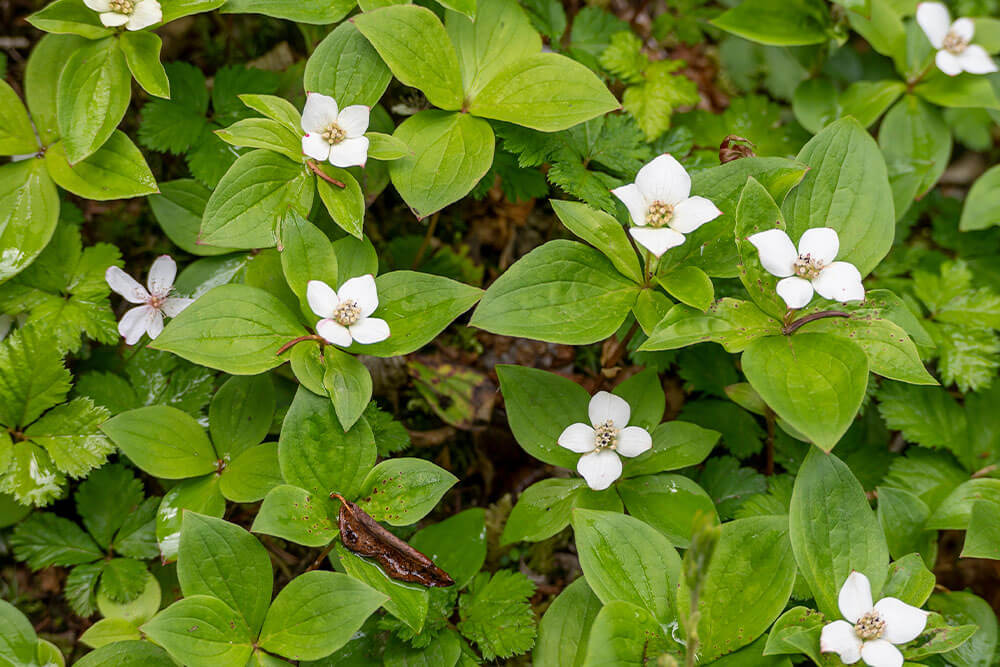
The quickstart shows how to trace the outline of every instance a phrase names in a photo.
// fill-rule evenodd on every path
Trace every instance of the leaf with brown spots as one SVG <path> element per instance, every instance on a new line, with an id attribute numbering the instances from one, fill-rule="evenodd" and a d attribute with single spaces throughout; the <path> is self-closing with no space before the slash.
<path id="1" fill-rule="evenodd" d="M 417 583 L 430 587 L 446 587 L 454 584 L 453 579 L 426 556 L 388 531 L 356 504 L 347 500 L 334 492 L 331 497 L 341 500 L 341 506 L 338 517 L 338 524 L 342 542 L 347 549 L 362 556 L 374 558 L 390 578 L 401 581 Z"/>

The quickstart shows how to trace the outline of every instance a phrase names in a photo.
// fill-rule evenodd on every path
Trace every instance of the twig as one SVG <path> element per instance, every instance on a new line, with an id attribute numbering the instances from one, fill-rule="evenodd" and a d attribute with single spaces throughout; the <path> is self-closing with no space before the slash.
<path id="1" fill-rule="evenodd" d="M 276 356 L 279 356 L 298 343 L 308 340 L 316 340 L 323 346 L 326 342 L 320 335 L 312 334 L 306 335 L 301 336 L 291 340 L 281 346 L 276 353 Z"/>
<path id="2" fill-rule="evenodd" d="M 319 177 L 335 186 L 343 189 L 346 187 L 345 183 L 331 177 L 327 174 L 312 160 L 307 160 L 306 163 L 309 168 Z"/>
<path id="3" fill-rule="evenodd" d="M 848 318 L 850 314 L 842 311 L 821 311 L 804 316 L 785 325 L 782 329 L 782 333 L 789 336 L 802 326 L 810 322 L 825 318 L 834 317 L 841 317 Z"/>
<path id="4" fill-rule="evenodd" d="M 330 544 L 326 547 L 323 550 L 313 562 L 305 571 L 306 573 L 314 570 L 321 566 L 323 562 L 335 547 L 336 539 L 331 540 Z"/>
<path id="5" fill-rule="evenodd" d="M 765 416 L 767 428 L 766 459 L 765 475 L 770 476 L 774 474 L 774 453 L 775 431 L 775 413 L 770 408 L 765 406 Z"/>
<path id="6" fill-rule="evenodd" d="M 430 243 L 430 240 L 433 236 L 440 213 L 440 211 L 433 214 L 428 224 L 428 227 L 421 245 L 418 250 L 411 265 L 411 270 L 416 270 L 420 263 Z"/>

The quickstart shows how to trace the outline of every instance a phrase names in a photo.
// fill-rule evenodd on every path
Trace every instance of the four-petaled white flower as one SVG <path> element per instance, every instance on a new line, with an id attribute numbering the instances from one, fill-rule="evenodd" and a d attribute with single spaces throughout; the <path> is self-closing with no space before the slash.
<path id="1" fill-rule="evenodd" d="M 629 232 L 637 242 L 658 257 L 671 248 L 683 244 L 687 235 L 723 213 L 708 199 L 698 196 L 690 197 L 691 179 L 679 162 L 668 153 L 657 157 L 639 170 L 634 183 L 611 190 L 625 205 L 635 226 L 630 228 Z"/>
<path id="2" fill-rule="evenodd" d="M 160 22 L 162 18 L 161 6 L 158 0 L 84 0 L 85 4 L 92 10 L 99 12 L 99 18 L 105 27 L 114 27 L 125 26 L 126 30 L 134 31 L 142 29 Z"/>
<path id="3" fill-rule="evenodd" d="M 148 333 L 150 339 L 155 339 L 162 331 L 164 327 L 163 316 L 175 317 L 194 301 L 194 299 L 168 296 L 172 290 L 177 271 L 176 263 L 169 255 L 161 255 L 155 260 L 150 269 L 147 280 L 148 290 L 121 269 L 114 266 L 108 268 L 105 275 L 108 286 L 131 303 L 140 305 L 127 311 L 119 322 L 118 330 L 128 345 L 134 345 L 141 337 L 143 333 Z"/>
<path id="4" fill-rule="evenodd" d="M 855 571 L 850 574 L 839 593 L 838 602 L 839 609 L 846 620 L 838 620 L 824 626 L 821 633 L 820 651 L 837 653 L 844 664 L 853 664 L 861 660 L 871 667 L 902 667 L 904 660 L 903 654 L 893 645 L 907 643 L 919 636 L 926 626 L 928 613 L 892 597 L 887 597 L 874 604 L 869 580 L 864 574 Z"/>
<path id="5" fill-rule="evenodd" d="M 589 403 L 588 414 L 591 424 L 577 423 L 568 426 L 558 438 L 558 445 L 574 452 L 583 454 L 578 461 L 577 470 L 592 490 L 604 490 L 620 477 L 623 468 L 619 456 L 634 457 L 650 449 L 653 444 L 649 432 L 639 426 L 627 426 L 631 415 L 630 405 L 623 399 L 604 390 L 594 395 Z"/>
<path id="6" fill-rule="evenodd" d="M 773 229 L 751 235 L 748 239 L 758 250 L 761 264 L 772 275 L 782 278 L 777 284 L 776 291 L 791 310 L 805 307 L 813 297 L 814 290 L 824 298 L 844 302 L 864 299 L 864 291 L 859 270 L 850 262 L 834 261 L 839 251 L 839 237 L 833 228 L 814 228 L 805 231 L 800 238 L 797 251 L 788 235 L 783 230 Z"/>
<path id="7" fill-rule="evenodd" d="M 377 343 L 388 338 L 390 334 L 388 324 L 382 319 L 369 317 L 378 307 L 377 291 L 373 274 L 348 279 L 336 292 L 325 282 L 314 280 L 307 282 L 307 300 L 310 307 L 316 315 L 322 318 L 315 327 L 317 333 L 330 343 L 344 347 L 350 346 L 353 341 L 363 344 Z"/>
<path id="8" fill-rule="evenodd" d="M 917 6 L 916 20 L 937 52 L 935 59 L 936 65 L 941 71 L 950 76 L 955 76 L 964 71 L 973 74 L 985 74 L 997 71 L 997 66 L 988 53 L 982 46 L 971 44 L 975 29 L 973 21 L 968 18 L 960 18 L 952 22 L 946 5 L 936 2 L 922 2 Z"/>
<path id="9" fill-rule="evenodd" d="M 328 161 L 333 165 L 342 168 L 365 165 L 369 146 L 369 139 L 364 135 L 369 125 L 370 111 L 369 107 L 362 105 L 352 105 L 340 110 L 336 101 L 332 97 L 314 92 L 309 92 L 301 120 L 301 127 L 306 134 L 302 139 L 302 151 L 306 156 L 321 161 Z"/>

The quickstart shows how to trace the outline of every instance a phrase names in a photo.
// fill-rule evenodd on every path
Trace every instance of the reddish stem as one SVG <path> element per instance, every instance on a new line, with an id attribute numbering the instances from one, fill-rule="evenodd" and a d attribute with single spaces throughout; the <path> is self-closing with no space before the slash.
<path id="1" fill-rule="evenodd" d="M 820 311 L 802 317 L 785 325 L 782 329 L 782 333 L 789 336 L 802 326 L 810 322 L 821 319 L 831 317 L 849 317 L 848 313 L 841 311 Z"/>
<path id="2" fill-rule="evenodd" d="M 298 337 L 289 341 L 283 345 L 279 349 L 276 353 L 277 357 L 298 343 L 308 340 L 317 340 L 321 345 L 325 344 L 325 340 L 320 336 L 313 334 Z"/>
<path id="3" fill-rule="evenodd" d="M 345 183 L 331 177 L 327 174 L 312 160 L 308 160 L 306 163 L 311 170 L 319 177 L 335 186 L 343 189 L 346 187 Z"/>

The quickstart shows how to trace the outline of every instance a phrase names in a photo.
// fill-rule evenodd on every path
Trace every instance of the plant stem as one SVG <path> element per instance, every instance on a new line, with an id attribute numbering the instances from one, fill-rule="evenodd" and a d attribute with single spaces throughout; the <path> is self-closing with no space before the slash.
<path id="1" fill-rule="evenodd" d="M 329 176 L 312 160 L 307 160 L 306 163 L 309 168 L 319 177 L 335 186 L 343 189 L 347 186 L 342 182 Z"/>
<path id="2" fill-rule="evenodd" d="M 849 313 L 841 311 L 822 311 L 810 314 L 788 323 L 784 325 L 781 332 L 785 335 L 789 335 L 793 333 L 802 326 L 810 322 L 824 318 L 835 317 L 850 317 Z"/>
<path id="3" fill-rule="evenodd" d="M 769 476 L 774 474 L 774 452 L 775 430 L 775 413 L 769 407 L 765 407 L 765 416 L 767 428 L 766 455 L 766 460 L 765 475 Z"/>
<path id="4" fill-rule="evenodd" d="M 431 217 L 422 243 L 415 256 L 411 266 L 411 270 L 416 270 L 420 263 L 430 243 L 430 241 L 433 236 L 440 213 L 441 212 L 436 212 Z"/>
<path id="5" fill-rule="evenodd" d="M 298 343 L 308 340 L 315 340 L 320 342 L 321 346 L 325 344 L 326 341 L 322 337 L 315 334 L 311 334 L 307 335 L 301 336 L 286 342 L 276 353 L 277 357 Z"/>

